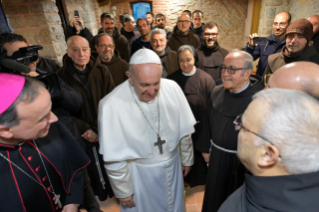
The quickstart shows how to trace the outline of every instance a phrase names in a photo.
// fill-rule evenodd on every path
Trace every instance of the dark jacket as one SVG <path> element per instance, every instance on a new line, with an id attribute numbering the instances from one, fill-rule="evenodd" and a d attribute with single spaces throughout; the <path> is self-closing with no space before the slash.
<path id="1" fill-rule="evenodd" d="M 110 72 L 112 76 L 113 82 L 114 80 L 114 85 L 115 87 L 123 82 L 127 79 L 126 72 L 127 71 L 129 70 L 129 66 L 127 62 L 121 58 L 118 51 L 116 50 L 114 50 L 114 54 L 110 62 L 106 63 L 104 62 L 100 62 L 104 65 L 107 66 L 107 67 Z M 92 52 L 92 56 L 97 57 L 98 57 L 98 53 L 96 52 Z"/>
<path id="2" fill-rule="evenodd" d="M 151 49 L 151 45 L 149 41 L 145 42 L 144 40 L 143 42 L 142 36 L 139 36 L 139 37 L 135 39 L 132 43 L 131 54 L 132 55 L 138 50 L 143 48 L 144 47 L 148 49 Z"/>
<path id="3" fill-rule="evenodd" d="M 260 76 L 263 76 L 263 74 L 268 64 L 268 56 L 276 53 L 281 52 L 281 50 L 286 43 L 286 39 L 284 39 L 278 43 L 277 44 L 277 40 L 274 34 L 271 35 L 267 37 L 267 41 L 268 40 L 266 45 L 259 45 L 250 49 L 248 43 L 245 49 L 246 52 L 250 53 L 253 57 L 254 61 L 255 60 L 259 58 L 259 61 L 257 66 L 257 70 L 256 74 Z"/>
<path id="4" fill-rule="evenodd" d="M 312 39 L 313 43 L 313 45 L 318 53 L 319 53 L 319 32 L 317 32 L 313 37 Z"/>
<path id="5" fill-rule="evenodd" d="M 194 30 L 190 27 L 187 35 L 180 35 L 178 28 L 175 26 L 173 31 L 168 40 L 169 44 L 169 45 L 172 50 L 177 52 L 179 47 L 183 45 L 190 45 L 194 47 L 196 49 L 200 46 L 200 42 L 198 37 L 194 32 Z"/>
<path id="6" fill-rule="evenodd" d="M 106 66 L 102 65 L 101 62 L 100 57 L 94 58 L 92 55 L 88 64 L 90 72 L 86 86 L 85 84 L 84 86 L 75 71 L 74 63 L 70 57 L 66 56 L 63 62 L 63 67 L 58 71 L 58 75 L 69 85 L 82 95 L 83 103 L 81 109 L 75 116 L 76 122 L 79 129 L 82 134 L 89 129 L 91 129 L 97 133 L 97 128 L 98 106 L 100 100 L 106 95 L 111 92 L 114 87 L 113 80 L 109 71 Z"/>
<path id="7" fill-rule="evenodd" d="M 290 58 L 290 60 L 288 62 L 287 60 L 281 52 L 273 55 L 269 56 L 268 61 L 268 65 L 264 73 L 264 75 L 269 74 L 273 74 L 276 70 L 285 65 L 292 62 L 304 61 L 313 62 L 319 65 L 319 55 L 314 46 L 309 46 L 307 50 L 300 56 L 295 58 Z"/>
<path id="8" fill-rule="evenodd" d="M 37 68 L 43 71 L 50 72 L 57 72 L 60 68 L 60 66 L 53 60 L 47 59 L 39 56 L 39 60 L 37 64 Z"/>
<path id="9" fill-rule="evenodd" d="M 120 34 L 119 30 L 115 26 L 112 37 L 114 41 L 116 51 L 117 49 L 119 53 L 122 59 L 123 59 L 127 62 L 129 62 L 130 56 L 131 55 L 130 50 L 130 44 L 124 36 Z M 95 49 L 94 44 L 95 46 L 95 36 L 92 40 L 91 49 Z M 98 32 L 98 34 L 104 33 L 103 28 L 100 28 Z M 92 46 L 93 43 L 93 48 Z"/>
<path id="10" fill-rule="evenodd" d="M 264 177 L 245 174 L 245 183 L 231 195 L 228 198 L 219 209 L 218 212 L 272 212 L 276 211 L 303 212 L 313 212 L 318 210 L 319 206 L 318 195 L 319 197 L 319 172 L 317 172 L 302 174 L 279 176 L 270 176 Z"/>
<path id="11" fill-rule="evenodd" d="M 202 25 L 198 28 L 194 29 L 196 28 L 193 28 L 195 33 L 198 37 L 201 43 L 203 40 L 202 34 L 203 30 L 205 24 L 203 22 Z"/>
<path id="12" fill-rule="evenodd" d="M 141 35 L 140 34 L 138 31 L 128 32 L 124 30 L 124 28 L 123 26 L 120 30 L 120 33 L 126 38 L 130 45 L 131 47 L 133 40 L 134 40 Z"/>
<path id="13" fill-rule="evenodd" d="M 219 46 L 217 40 L 212 48 L 205 47 L 207 46 L 202 42 L 201 47 L 196 50 L 196 51 L 198 55 L 198 68 L 201 69 L 210 75 L 214 80 L 215 81 L 221 78 L 221 73 L 218 68 L 219 66 L 223 64 L 224 59 L 228 53 L 229 52 L 225 49 Z"/>
<path id="14" fill-rule="evenodd" d="M 76 34 L 76 29 L 73 27 L 69 25 L 68 25 L 65 32 L 65 40 L 67 41 L 69 37 L 73 37 L 71 36 L 77 35 L 81 36 L 85 38 L 89 41 L 91 40 L 93 36 L 91 32 L 85 27 L 85 28 L 81 30 L 79 34 Z"/>

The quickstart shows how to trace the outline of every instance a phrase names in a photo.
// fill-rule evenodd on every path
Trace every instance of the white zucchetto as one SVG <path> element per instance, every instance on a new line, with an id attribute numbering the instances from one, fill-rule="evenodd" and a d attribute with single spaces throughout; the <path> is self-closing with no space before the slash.
<path id="1" fill-rule="evenodd" d="M 149 49 L 147 49 L 143 47 L 143 48 L 135 52 L 132 56 L 129 62 L 130 65 L 143 64 L 151 63 L 160 64 L 160 65 L 162 64 L 160 59 L 158 55 L 153 51 Z"/>

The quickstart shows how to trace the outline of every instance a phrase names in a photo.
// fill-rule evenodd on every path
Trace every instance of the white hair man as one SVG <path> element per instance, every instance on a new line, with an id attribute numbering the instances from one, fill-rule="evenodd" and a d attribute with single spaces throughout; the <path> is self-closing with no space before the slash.
<path id="1" fill-rule="evenodd" d="M 238 117 L 234 122 L 237 130 L 239 130 L 238 139 L 238 150 L 237 154 L 240 160 L 251 174 L 245 174 L 245 183 L 233 194 L 223 204 L 219 210 L 220 212 L 267 211 L 296 211 L 311 212 L 315 210 L 319 207 L 318 197 L 319 195 L 319 138 L 319 102 L 315 99 L 304 92 L 292 90 L 280 89 L 267 89 L 255 95 L 253 100 L 243 115 Z"/>
<path id="2" fill-rule="evenodd" d="M 253 58 L 249 53 L 237 50 L 232 50 L 225 58 L 222 66 L 220 66 L 221 75 L 223 84 L 215 87 L 212 91 L 208 105 L 206 119 L 209 123 L 204 123 L 205 127 L 200 134 L 202 137 L 196 145 L 197 150 L 201 151 L 206 162 L 210 162 L 208 170 L 208 174 L 202 211 L 204 212 L 217 211 L 220 206 L 234 190 L 242 185 L 245 171 L 237 168 L 241 167 L 238 159 L 234 153 L 237 148 L 237 133 L 232 124 L 236 117 L 244 112 L 250 102 L 253 95 L 263 89 L 264 87 L 261 77 L 252 75 L 253 63 Z"/>
<path id="3" fill-rule="evenodd" d="M 166 31 L 164 29 L 156 28 L 151 32 L 151 36 L 150 43 L 153 51 L 160 57 L 162 64 L 162 77 L 166 77 L 170 74 L 174 72 L 179 69 L 178 68 L 177 55 L 175 51 L 172 51 L 167 43 L 166 35 Z"/>
<path id="4" fill-rule="evenodd" d="M 175 82 L 165 79 L 161 79 L 161 61 L 157 54 L 148 49 L 141 49 L 131 56 L 130 68 L 127 74 L 129 79 L 117 87 L 108 95 L 101 100 L 99 106 L 99 126 L 100 152 L 103 156 L 107 173 L 115 195 L 120 200 L 121 211 L 137 212 L 146 211 L 158 212 L 169 211 L 185 211 L 183 191 L 183 181 L 182 168 L 186 177 L 193 162 L 193 149 L 190 135 L 194 132 L 195 120 L 183 92 Z"/>

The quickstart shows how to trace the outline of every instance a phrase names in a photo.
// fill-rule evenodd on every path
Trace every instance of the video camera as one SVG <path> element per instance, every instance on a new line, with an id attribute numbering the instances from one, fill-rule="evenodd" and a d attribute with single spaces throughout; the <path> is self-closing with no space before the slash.
<path id="1" fill-rule="evenodd" d="M 20 75 L 27 74 L 31 71 L 27 65 L 36 61 L 39 59 L 38 51 L 44 48 L 40 46 L 31 46 L 27 47 L 19 48 L 19 50 L 13 53 L 12 56 L 7 56 L 7 51 L 3 48 L 0 49 L 0 72 L 12 73 Z M 51 100 L 57 96 L 61 94 L 61 88 L 60 83 L 58 77 L 55 73 L 44 73 L 46 74 L 41 74 L 34 79 L 41 81 L 49 92 L 51 96 Z"/>

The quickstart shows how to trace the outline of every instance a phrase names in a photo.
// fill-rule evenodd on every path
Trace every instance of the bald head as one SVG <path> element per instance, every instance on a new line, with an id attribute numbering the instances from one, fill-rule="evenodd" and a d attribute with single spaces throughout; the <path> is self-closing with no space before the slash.
<path id="1" fill-rule="evenodd" d="M 308 20 L 312 23 L 313 27 L 313 31 L 315 35 L 319 30 L 319 16 L 317 15 L 313 15 L 309 17 Z"/>
<path id="2" fill-rule="evenodd" d="M 178 16 L 177 22 L 177 26 L 179 30 L 182 34 L 187 34 L 191 25 L 190 16 L 186 13 L 182 13 L 182 14 Z"/>
<path id="3" fill-rule="evenodd" d="M 81 71 L 85 70 L 86 66 L 89 62 L 91 53 L 88 41 L 84 38 L 80 36 L 71 36 L 67 41 L 67 53 L 68 55 L 72 60 L 73 61 L 76 68 Z"/>
<path id="4" fill-rule="evenodd" d="M 319 65 L 311 62 L 294 62 L 296 63 L 291 63 L 284 66 L 278 69 L 270 78 L 268 84 L 268 88 L 279 88 L 299 90 L 303 91 L 307 93 L 317 99 L 319 99 Z"/>

